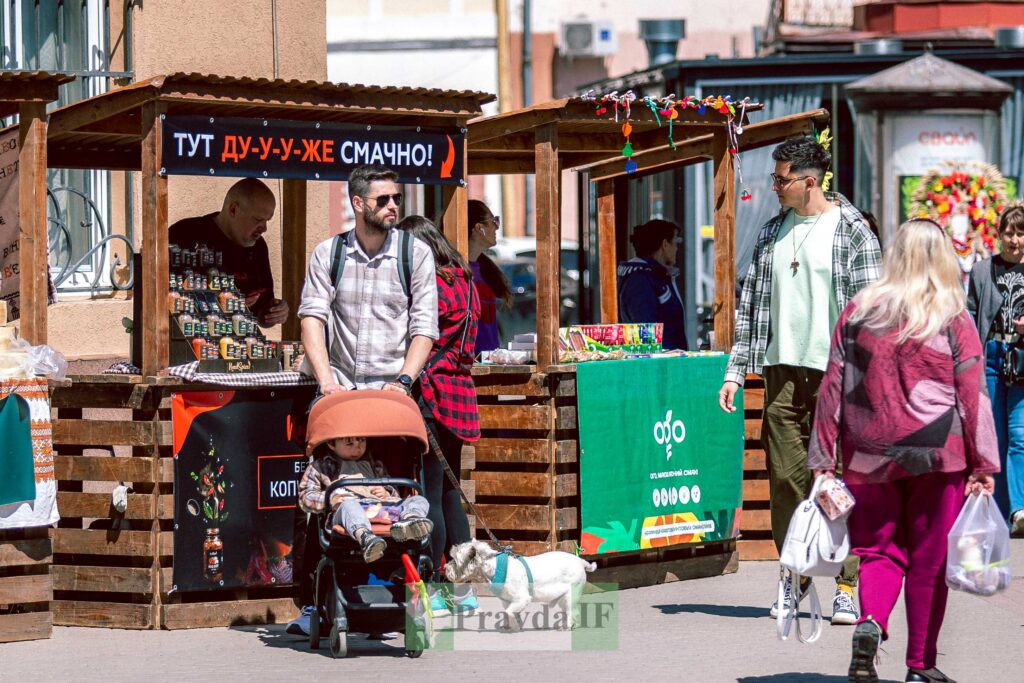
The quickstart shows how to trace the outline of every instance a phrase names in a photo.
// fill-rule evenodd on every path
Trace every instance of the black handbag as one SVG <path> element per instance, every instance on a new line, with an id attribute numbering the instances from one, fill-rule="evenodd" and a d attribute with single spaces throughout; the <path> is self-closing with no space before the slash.
<path id="1" fill-rule="evenodd" d="M 1012 345 L 1007 345 L 1004 356 L 1003 371 L 1003 377 L 1006 384 L 1019 384 L 1024 385 L 1024 346 L 1014 344 Z"/>

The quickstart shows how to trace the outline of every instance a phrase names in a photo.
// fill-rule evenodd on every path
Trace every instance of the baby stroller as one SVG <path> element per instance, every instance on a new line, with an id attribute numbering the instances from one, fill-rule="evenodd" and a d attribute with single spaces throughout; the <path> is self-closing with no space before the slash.
<path id="1" fill-rule="evenodd" d="M 422 595 L 412 590 L 414 609 L 407 603 L 407 585 L 412 586 L 422 577 L 428 581 L 433 570 L 429 539 L 399 543 L 390 538 L 390 521 L 370 517 L 372 532 L 388 541 L 384 557 L 370 564 L 365 563 L 360 545 L 339 526 L 330 526 L 331 511 L 318 515 L 319 542 L 323 552 L 315 573 L 314 592 L 315 611 L 310 624 L 310 647 L 317 650 L 322 636 L 329 633 L 331 653 L 340 659 L 347 656 L 347 632 L 378 633 L 397 631 L 405 633 L 405 648 L 407 656 L 418 657 L 427 643 L 427 632 L 431 628 L 428 606 L 422 602 Z M 332 492 L 346 486 L 393 486 L 404 496 L 423 492 L 418 482 L 428 442 L 420 411 L 412 399 L 397 392 L 378 390 L 361 390 L 330 394 L 316 401 L 310 411 L 307 430 L 307 456 L 330 440 L 350 436 L 367 436 L 375 458 L 383 464 L 390 476 L 386 478 L 337 480 L 325 490 L 325 499 L 330 501 Z M 368 585 L 370 573 L 391 585 Z"/>

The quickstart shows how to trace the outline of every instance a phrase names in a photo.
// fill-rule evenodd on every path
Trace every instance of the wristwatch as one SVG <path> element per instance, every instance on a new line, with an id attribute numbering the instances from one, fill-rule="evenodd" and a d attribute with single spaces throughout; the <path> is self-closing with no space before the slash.
<path id="1" fill-rule="evenodd" d="M 407 393 L 411 393 L 413 382 L 413 378 L 406 374 L 402 374 L 398 376 L 397 381 L 400 384 L 406 389 Z"/>

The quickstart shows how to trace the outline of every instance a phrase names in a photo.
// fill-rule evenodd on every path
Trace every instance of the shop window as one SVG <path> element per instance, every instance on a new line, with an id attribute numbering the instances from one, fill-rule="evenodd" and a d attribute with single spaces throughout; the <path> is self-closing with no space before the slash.
<path id="1" fill-rule="evenodd" d="M 59 107 L 100 94 L 108 89 L 108 78 L 119 75 L 109 71 L 108 0 L 0 0 L 2 28 L 2 67 L 8 70 L 38 70 L 70 73 L 77 76 L 76 80 L 61 87 L 58 100 L 50 108 Z M 51 275 L 60 292 L 97 292 L 111 289 L 110 175 L 108 171 L 73 169 L 49 169 L 47 179 L 49 191 L 48 208 Z"/>

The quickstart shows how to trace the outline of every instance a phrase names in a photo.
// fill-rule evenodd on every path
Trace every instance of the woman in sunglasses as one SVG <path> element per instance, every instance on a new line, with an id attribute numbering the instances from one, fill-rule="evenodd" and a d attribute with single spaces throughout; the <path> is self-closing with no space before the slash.
<path id="1" fill-rule="evenodd" d="M 497 244 L 497 233 L 500 228 L 500 218 L 492 213 L 485 203 L 479 200 L 468 200 L 469 241 L 468 254 L 474 282 L 480 297 L 481 313 L 476 342 L 476 352 L 493 350 L 501 346 L 498 327 L 497 312 L 499 299 L 506 308 L 511 307 L 513 302 L 511 288 L 501 268 L 484 252 Z"/>

